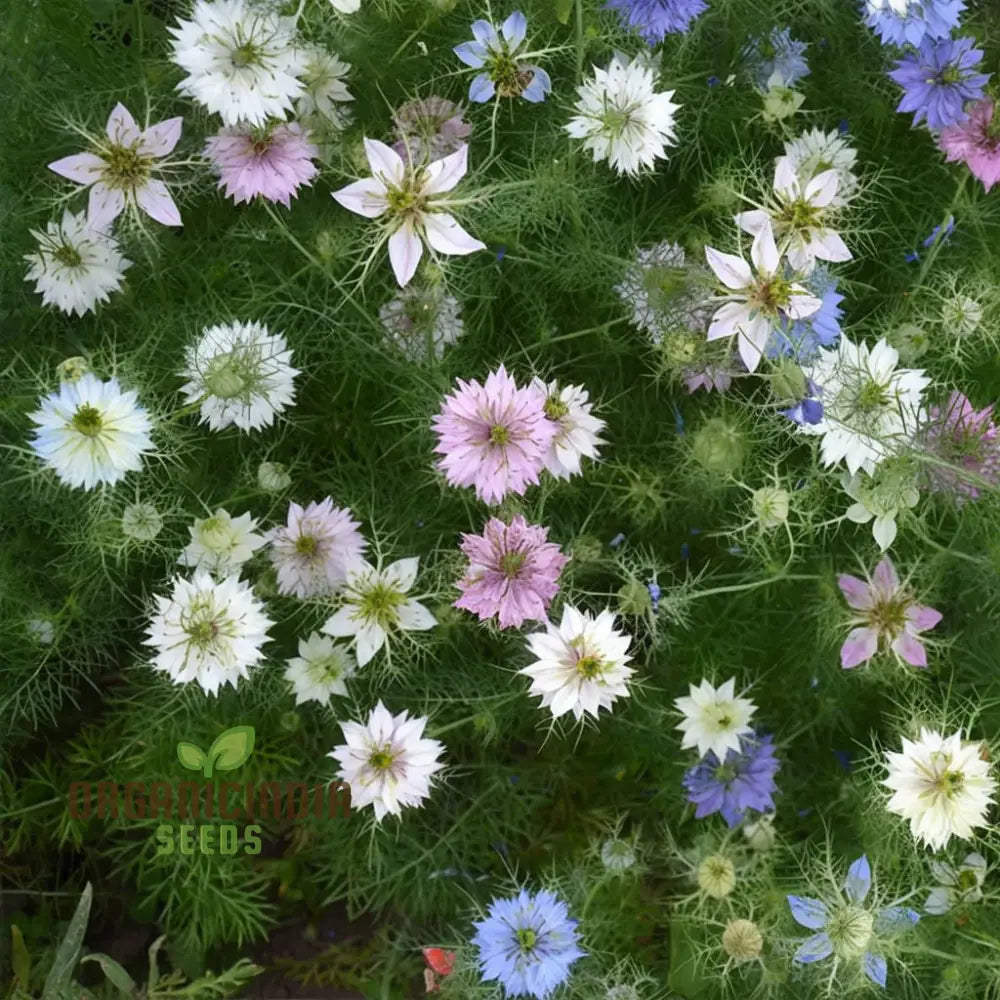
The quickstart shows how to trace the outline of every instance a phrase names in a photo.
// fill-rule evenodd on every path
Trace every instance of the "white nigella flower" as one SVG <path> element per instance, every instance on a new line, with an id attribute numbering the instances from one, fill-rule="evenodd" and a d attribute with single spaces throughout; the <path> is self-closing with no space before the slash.
<path id="1" fill-rule="evenodd" d="M 707 339 L 711 341 L 736 335 L 738 352 L 748 370 L 754 372 L 758 366 L 771 333 L 785 317 L 795 320 L 809 317 L 820 309 L 823 301 L 808 292 L 805 287 L 784 277 L 780 258 L 769 221 L 765 218 L 752 243 L 751 257 L 756 273 L 742 258 L 705 246 L 706 260 L 719 280 L 729 291 L 725 296 L 726 301 L 715 313 L 709 326 Z"/>
<path id="2" fill-rule="evenodd" d="M 215 694 L 223 684 L 236 687 L 239 678 L 249 676 L 249 669 L 265 659 L 260 647 L 269 639 L 267 631 L 272 624 L 249 584 L 241 581 L 234 575 L 218 582 L 205 570 L 197 570 L 191 580 L 175 577 L 170 596 L 156 598 L 157 609 L 150 622 L 144 643 L 158 650 L 151 664 L 157 669 L 168 673 L 175 685 L 196 681 L 205 692 Z"/>
<path id="3" fill-rule="evenodd" d="M 103 382 L 90 372 L 75 381 L 62 383 L 58 392 L 42 398 L 39 410 L 29 416 L 37 426 L 32 446 L 43 462 L 67 485 L 92 489 L 100 483 L 115 484 L 128 472 L 141 470 L 143 454 L 154 448 L 150 435 L 152 424 L 146 410 L 139 405 L 135 391 L 123 391 L 115 378 Z"/>
<path id="4" fill-rule="evenodd" d="M 45 232 L 30 230 L 38 244 L 38 249 L 24 258 L 30 265 L 25 278 L 35 282 L 35 290 L 41 294 L 44 304 L 54 306 L 64 312 L 81 316 L 94 309 L 98 302 L 106 302 L 110 293 L 120 290 L 125 270 L 133 263 L 121 255 L 117 242 L 111 235 L 93 225 L 84 213 L 76 214 L 64 210 L 61 222 L 49 221 Z"/>
<path id="5" fill-rule="evenodd" d="M 559 429 L 543 459 L 546 469 L 558 479 L 568 479 L 573 475 L 581 474 L 581 459 L 587 457 L 596 460 L 598 447 L 606 443 L 598 436 L 607 425 L 604 421 L 592 415 L 593 404 L 589 402 L 588 392 L 581 386 L 568 385 L 561 388 L 556 380 L 547 384 L 536 376 L 531 385 L 546 397 L 544 408 L 547 417 L 558 425 Z"/>
<path id="6" fill-rule="evenodd" d="M 301 373 L 291 366 L 292 355 L 283 336 L 271 334 L 265 324 L 235 322 L 207 327 L 198 342 L 187 350 L 185 371 L 180 376 L 189 380 L 181 389 L 187 404 L 200 403 L 201 422 L 207 422 L 211 430 L 219 430 L 233 424 L 245 432 L 272 425 L 276 415 L 284 411 L 294 400 L 294 377 Z"/>
<path id="7" fill-rule="evenodd" d="M 352 806 L 357 808 L 372 805 L 377 823 L 387 814 L 400 815 L 402 808 L 418 806 L 429 796 L 431 779 L 443 766 L 439 759 L 444 747 L 439 741 L 422 737 L 427 718 L 421 717 L 409 719 L 407 710 L 393 717 L 380 700 L 372 711 L 366 724 L 351 722 L 340 722 L 346 742 L 329 753 L 341 766 L 337 777 L 350 785 Z"/>
<path id="8" fill-rule="evenodd" d="M 357 12 L 360 8 L 361 4 L 361 0 L 331 0 L 332 7 L 340 13 L 349 14 Z"/>
<path id="9" fill-rule="evenodd" d="M 935 730 L 921 728 L 919 740 L 902 739 L 902 753 L 887 752 L 888 778 L 882 783 L 894 792 L 887 804 L 887 810 L 908 820 L 914 837 L 936 850 L 944 849 L 953 835 L 968 840 L 975 829 L 986 825 L 988 808 L 994 801 L 996 782 L 990 774 L 990 763 L 983 758 L 981 742 L 963 742 L 960 731 L 946 737 Z"/>
<path id="10" fill-rule="evenodd" d="M 778 122 L 794 115 L 804 103 L 805 97 L 802 93 L 784 84 L 784 78 L 779 70 L 776 70 L 767 81 L 767 88 L 763 94 L 762 118 L 767 122 Z"/>
<path id="11" fill-rule="evenodd" d="M 577 88 L 579 99 L 575 107 L 577 113 L 564 128 L 571 137 L 583 139 L 583 147 L 592 152 L 594 161 L 606 160 L 620 174 L 635 176 L 643 169 L 651 168 L 656 160 L 666 158 L 666 147 L 675 141 L 675 114 L 681 106 L 671 102 L 674 91 L 656 92 L 654 69 L 643 58 L 627 59 L 617 54 L 605 69 L 594 67 L 594 77 Z"/>
<path id="12" fill-rule="evenodd" d="M 923 906 L 927 912 L 934 915 L 942 915 L 959 905 L 977 902 L 983 898 L 981 887 L 985 879 L 988 868 L 985 858 L 977 852 L 972 852 L 965 857 L 961 866 L 957 868 L 950 863 L 931 860 L 930 864 L 931 870 L 938 884 L 929 894 Z"/>
<path id="13" fill-rule="evenodd" d="M 956 293 L 942 303 L 940 313 L 940 320 L 946 332 L 960 338 L 969 336 L 977 330 L 983 321 L 984 311 L 981 304 L 969 296 L 960 293 Z"/>
<path id="14" fill-rule="evenodd" d="M 546 631 L 527 636 L 526 640 L 529 651 L 536 657 L 536 661 L 517 672 L 532 679 L 530 694 L 542 696 L 541 706 L 549 708 L 556 719 L 570 710 L 579 722 L 586 713 L 597 719 L 602 706 L 610 711 L 615 700 L 629 695 L 628 682 L 635 671 L 626 665 L 632 658 L 629 653 L 630 637 L 614 628 L 615 615 L 606 609 L 595 616 L 566 605 L 559 626 L 548 622 Z"/>
<path id="15" fill-rule="evenodd" d="M 196 520 L 188 529 L 192 538 L 177 560 L 182 565 L 204 569 L 217 574 L 226 575 L 239 572 L 240 568 L 252 557 L 254 552 L 267 542 L 263 535 L 254 534 L 258 522 L 247 512 L 234 519 L 225 509 L 220 508 L 210 517 Z"/>
<path id="16" fill-rule="evenodd" d="M 219 113 L 225 125 L 234 126 L 241 123 L 262 126 L 271 118 L 284 119 L 305 88 L 301 78 L 305 70 L 306 52 L 296 46 L 294 18 L 280 16 L 271 9 L 242 0 L 196 0 L 190 20 L 180 20 L 177 26 L 167 29 L 174 38 L 172 60 L 188 74 L 177 87 L 211 112 Z"/>
<path id="17" fill-rule="evenodd" d="M 466 255 L 485 248 L 484 244 L 465 231 L 448 210 L 454 201 L 440 196 L 451 191 L 466 174 L 468 167 L 468 145 L 463 145 L 454 153 L 426 164 L 407 164 L 392 148 L 381 142 L 365 138 L 364 147 L 373 176 L 352 183 L 332 194 L 333 198 L 346 209 L 367 218 L 375 218 L 390 213 L 388 247 L 391 266 L 399 286 L 405 286 L 413 277 L 423 253 L 422 240 L 426 241 L 431 251 L 451 255 Z"/>
<path id="18" fill-rule="evenodd" d="M 923 393 L 930 381 L 921 370 L 897 369 L 898 352 L 883 339 L 870 349 L 865 343 L 856 344 L 843 334 L 835 348 L 821 351 L 813 364 L 803 366 L 803 374 L 821 389 L 820 399 L 823 405 L 823 418 L 816 424 L 803 423 L 798 428 L 803 433 L 822 436 L 821 457 L 824 465 L 829 466 L 843 460 L 851 473 L 863 470 L 871 474 L 880 462 L 903 449 L 911 440 L 923 420 Z"/>
<path id="19" fill-rule="evenodd" d="M 841 237 L 827 225 L 830 205 L 837 192 L 838 180 L 836 171 L 828 170 L 802 183 L 789 157 L 783 156 L 776 159 L 772 200 L 765 208 L 742 212 L 734 217 L 738 226 L 755 237 L 770 223 L 774 235 L 792 267 L 803 274 L 808 274 L 814 269 L 817 259 L 839 262 L 851 259 L 852 255 Z"/>
<path id="20" fill-rule="evenodd" d="M 846 139 L 835 130 L 827 132 L 814 128 L 784 143 L 785 154 L 800 179 L 807 181 L 828 170 L 834 170 L 837 176 L 837 189 L 829 204 L 829 208 L 840 208 L 848 204 L 858 193 L 859 181 L 853 169 L 857 159 L 857 151 L 851 147 Z"/>
<path id="21" fill-rule="evenodd" d="M 355 659 L 347 648 L 314 631 L 307 639 L 298 639 L 298 656 L 288 660 L 285 677 L 293 687 L 297 706 L 311 700 L 326 704 L 332 695 L 347 696 L 346 680 L 356 672 L 357 666 Z"/>
<path id="22" fill-rule="evenodd" d="M 340 131 L 350 122 L 350 110 L 344 106 L 355 100 L 344 82 L 351 66 L 336 55 L 318 46 L 304 47 L 306 58 L 302 78 L 305 88 L 295 105 L 297 119 L 317 118 Z"/>
<path id="23" fill-rule="evenodd" d="M 345 604 L 322 626 L 322 631 L 333 637 L 353 637 L 359 667 L 367 664 L 389 639 L 391 633 L 401 631 L 426 631 L 438 623 L 426 606 L 406 596 L 416 582 L 419 559 L 415 557 L 394 562 L 384 569 L 377 569 L 359 558 L 348 570 L 342 596 Z"/>
<path id="24" fill-rule="evenodd" d="M 676 727 L 684 733 L 682 748 L 697 747 L 700 756 L 705 757 L 711 750 L 721 762 L 729 749 L 739 752 L 741 747 L 740 737 L 752 733 L 752 728 L 749 723 L 757 708 L 751 700 L 735 696 L 735 679 L 731 678 L 716 689 L 706 678 L 698 687 L 689 685 L 689 696 L 676 699 L 674 705 L 685 717 Z"/>
<path id="25" fill-rule="evenodd" d="M 126 209 L 140 209 L 156 221 L 169 226 L 181 226 L 180 214 L 164 181 L 153 175 L 166 165 L 160 162 L 172 152 L 180 138 L 183 118 L 177 117 L 140 129 L 131 113 L 119 102 L 109 115 L 104 135 L 92 138 L 93 150 L 62 158 L 49 164 L 50 170 L 89 189 L 88 217 L 91 227 L 106 229 Z"/>
<path id="26" fill-rule="evenodd" d="M 901 510 L 913 508 L 919 502 L 919 495 L 913 474 L 908 475 L 903 471 L 889 470 L 884 466 L 876 470 L 874 480 L 860 473 L 843 473 L 841 481 L 844 489 L 855 502 L 846 510 L 846 518 L 857 524 L 872 523 L 872 535 L 883 553 L 892 545 L 897 533 L 896 517 Z"/>

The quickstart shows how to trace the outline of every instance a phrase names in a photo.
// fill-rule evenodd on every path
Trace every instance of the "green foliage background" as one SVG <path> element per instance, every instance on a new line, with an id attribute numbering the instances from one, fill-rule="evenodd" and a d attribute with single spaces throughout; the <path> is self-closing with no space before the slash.
<path id="1" fill-rule="evenodd" d="M 436 366 L 405 362 L 385 339 L 376 315 L 395 287 L 383 258 L 357 283 L 373 229 L 329 197 L 363 169 L 360 136 L 387 138 L 392 108 L 411 96 L 463 97 L 469 80 L 450 51 L 486 11 L 478 5 L 370 0 L 355 18 L 337 18 L 324 0 L 308 0 L 301 31 L 350 62 L 356 120 L 289 211 L 225 202 L 205 166 L 192 163 L 178 187 L 184 229 L 126 233 L 127 290 L 82 320 L 46 310 L 23 278 L 22 256 L 68 190 L 45 165 L 80 148 L 66 121 L 99 130 L 116 100 L 151 120 L 184 114 L 183 151 L 194 160 L 216 123 L 176 92 L 165 27 L 187 11 L 177 0 L 15 0 L 5 12 L 0 197 L 2 231 L 0 557 L 0 881 L 33 901 L 18 921 L 33 952 L 44 956 L 86 881 L 93 881 L 96 920 L 157 924 L 175 960 L 192 974 L 245 956 L 284 919 L 310 923 L 338 900 L 379 927 L 377 948 L 330 956 L 300 977 L 349 976 L 373 997 L 420 995 L 420 944 L 463 945 L 476 909 L 517 881 L 556 883 L 569 898 L 589 951 L 569 996 L 602 997 L 608 984 L 650 978 L 643 995 L 723 996 L 753 989 L 805 998 L 815 986 L 769 969 L 687 974 L 694 953 L 711 964 L 714 913 L 684 905 L 686 852 L 722 842 L 722 821 L 693 821 L 679 782 L 691 760 L 680 751 L 671 702 L 704 675 L 751 687 L 761 729 L 775 733 L 782 759 L 775 859 L 750 871 L 747 893 L 781 941 L 797 938 L 780 894 L 827 849 L 837 864 L 867 850 L 875 866 L 905 886 L 927 883 L 926 867 L 898 826 L 879 811 L 870 750 L 919 720 L 973 725 L 977 738 L 993 739 L 1000 719 L 995 685 L 1000 548 L 995 497 L 962 509 L 931 496 L 902 525 L 892 556 L 944 617 L 930 670 L 918 675 L 887 664 L 845 674 L 837 663 L 844 611 L 834 575 L 873 566 L 878 554 L 866 527 L 825 524 L 847 505 L 836 481 L 776 410 L 764 379 L 729 396 L 686 395 L 612 291 L 638 247 L 674 239 L 697 257 L 704 243 L 734 251 L 737 196 L 763 193 L 785 136 L 846 121 L 866 187 L 845 234 L 857 258 L 841 270 L 847 335 L 871 342 L 910 321 L 925 328 L 936 400 L 957 386 L 982 407 L 998 395 L 1000 202 L 942 160 L 928 135 L 897 113 L 884 50 L 840 0 L 715 0 L 687 37 L 669 37 L 661 49 L 661 81 L 680 104 L 678 145 L 653 177 L 629 183 L 579 152 L 562 133 L 581 68 L 642 46 L 588 0 L 561 24 L 555 2 L 522 3 L 555 88 L 545 105 L 502 104 L 491 157 L 490 106 L 472 108 L 471 170 L 461 190 L 490 193 L 462 218 L 491 248 L 431 274 L 462 302 L 466 334 Z M 637 685 L 597 727 L 552 729 L 513 672 L 527 662 L 523 642 L 452 610 L 459 532 L 480 530 L 488 510 L 434 473 L 430 419 L 456 377 L 483 377 L 501 361 L 523 381 L 533 373 L 587 386 L 609 428 L 602 460 L 570 483 L 545 484 L 514 505 L 572 555 L 559 600 L 620 610 L 635 639 Z M 419 654 L 365 668 L 337 708 L 295 705 L 281 674 L 298 638 L 321 624 L 329 609 L 277 596 L 265 559 L 249 569 L 276 622 L 267 665 L 216 698 L 172 683 L 146 666 L 140 643 L 152 595 L 164 592 L 193 519 L 219 506 L 278 524 L 289 504 L 329 496 L 352 509 L 389 559 L 417 554 L 440 621 Z M 424 807 L 372 831 L 364 811 L 336 823 L 268 824 L 262 857 L 155 856 L 154 821 L 74 821 L 65 810 L 71 780 L 178 781 L 177 741 L 207 746 L 224 727 L 252 723 L 258 747 L 239 780 L 330 780 L 339 719 L 363 717 L 379 697 L 393 710 L 431 716 L 427 732 L 447 744 L 448 776 Z M 159 416 L 158 455 L 117 489 L 90 494 L 61 487 L 30 455 L 28 413 L 56 384 L 56 364 L 82 354 L 103 378 L 115 372 Z M 262 433 L 212 432 L 176 414 L 184 349 L 209 323 L 255 319 L 286 335 L 302 374 L 289 418 Z M 783 127 L 767 124 L 739 62 L 743 41 L 778 24 L 810 42 L 805 108 Z M 961 964 L 917 950 L 891 972 L 891 996 L 981 996 L 996 988 L 995 944 Z M 792 540 L 750 530 L 749 490 L 774 482 L 793 491 Z M 701 427 L 719 417 L 735 430 L 745 456 L 732 477 L 706 468 L 694 457 Z M 939 320 L 940 298 L 958 287 L 980 299 L 988 310 L 980 332 L 960 345 Z M 611 884 L 594 851 L 615 827 L 638 841 L 643 866 Z M 121 509 L 138 499 L 156 504 L 166 523 L 146 546 L 120 534 Z M 965 15 L 997 72 L 997 12 L 982 2 Z M 293 486 L 277 496 L 260 490 L 255 471 L 263 460 L 287 463 Z M 945 956 L 971 946 L 946 917 L 921 939 Z M 954 237 L 913 263 L 905 255 L 952 214 Z M 972 926 L 995 941 L 1000 911 L 985 906 Z M 56 641 L 40 646 L 24 625 L 50 616 Z M 466 965 L 455 972 L 455 995 L 479 995 Z M 653 574 L 664 592 L 658 617 L 644 594 Z"/>

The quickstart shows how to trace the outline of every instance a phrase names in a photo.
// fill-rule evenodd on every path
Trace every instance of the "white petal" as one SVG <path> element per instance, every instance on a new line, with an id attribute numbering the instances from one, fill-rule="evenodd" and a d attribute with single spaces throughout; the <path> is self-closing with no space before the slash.
<path id="1" fill-rule="evenodd" d="M 387 210 L 386 187 L 383 182 L 373 177 L 356 181 L 337 191 L 332 192 L 332 196 L 337 202 L 350 211 L 368 218 L 374 218 L 379 216 Z"/>
<path id="2" fill-rule="evenodd" d="M 452 255 L 466 255 L 485 248 L 485 244 L 474 238 L 448 213 L 429 213 L 423 216 L 422 221 L 427 241 L 432 248 L 440 253 Z"/>
<path id="3" fill-rule="evenodd" d="M 723 253 L 711 247 L 706 246 L 705 251 L 707 262 L 719 280 L 728 288 L 735 290 L 741 290 L 752 284 L 753 280 L 752 272 L 749 266 L 742 258 L 729 254 Z"/>
<path id="4" fill-rule="evenodd" d="M 363 138 L 364 146 L 366 154 L 372 173 L 376 178 L 380 177 L 393 186 L 400 186 L 406 169 L 403 159 L 390 147 L 380 141 Z"/>
<path id="5" fill-rule="evenodd" d="M 785 201 L 792 201 L 796 199 L 799 191 L 799 184 L 795 169 L 789 156 L 780 156 L 775 162 L 775 171 L 773 187 L 775 192 Z"/>
<path id="6" fill-rule="evenodd" d="M 881 551 L 885 551 L 890 547 L 896 536 L 897 532 L 897 526 L 895 520 L 895 510 L 889 514 L 879 516 L 875 518 L 872 528 L 873 537 L 880 546 Z"/>
<path id="7" fill-rule="evenodd" d="M 745 212 L 739 213 L 733 219 L 741 229 L 753 236 L 757 236 L 762 229 L 771 221 L 767 213 L 761 210 L 753 210 Z"/>
<path id="8" fill-rule="evenodd" d="M 164 225 L 173 226 L 178 226 L 182 225 L 180 214 L 164 182 L 150 177 L 141 188 L 136 191 L 136 199 L 139 205 L 150 217 Z"/>
<path id="9" fill-rule="evenodd" d="M 837 192 L 838 186 L 838 176 L 836 170 L 831 169 L 823 172 L 812 179 L 807 186 L 804 195 L 805 200 L 815 207 L 824 207 L 830 204 Z"/>
<path id="10" fill-rule="evenodd" d="M 425 606 L 416 601 L 409 601 L 398 608 L 398 619 L 399 627 L 406 631 L 422 631 L 431 629 L 437 624 L 437 620 Z"/>
<path id="11" fill-rule="evenodd" d="M 331 616 L 321 628 L 322 632 L 335 637 L 349 637 L 356 634 L 360 623 L 353 617 L 356 609 L 349 605 L 340 609 Z"/>
<path id="12" fill-rule="evenodd" d="M 769 219 L 754 239 L 751 249 L 751 258 L 758 272 L 767 275 L 773 274 L 779 269 L 780 257 L 776 246 L 770 221 Z"/>
<path id="13" fill-rule="evenodd" d="M 416 581 L 419 567 L 419 557 L 412 557 L 395 561 L 385 569 L 385 576 L 394 583 L 404 592 L 408 592 L 413 586 Z"/>
<path id="14" fill-rule="evenodd" d="M 707 332 L 707 340 L 712 341 L 734 335 L 739 327 L 749 322 L 750 310 L 746 302 L 741 301 L 725 303 L 714 315 Z"/>
<path id="15" fill-rule="evenodd" d="M 386 633 L 378 624 L 370 623 L 362 626 L 358 631 L 356 637 L 356 655 L 359 668 L 369 662 L 383 646 L 386 640 Z"/>
<path id="16" fill-rule="evenodd" d="M 427 178 L 421 192 L 426 195 L 433 195 L 447 192 L 453 189 L 467 172 L 468 162 L 468 145 L 462 145 L 457 151 L 441 159 L 431 162 L 425 169 Z"/>
<path id="17" fill-rule="evenodd" d="M 390 262 L 398 283 L 402 288 L 410 281 L 415 273 L 423 252 L 422 244 L 411 225 L 408 221 L 390 237 L 388 243 Z"/>

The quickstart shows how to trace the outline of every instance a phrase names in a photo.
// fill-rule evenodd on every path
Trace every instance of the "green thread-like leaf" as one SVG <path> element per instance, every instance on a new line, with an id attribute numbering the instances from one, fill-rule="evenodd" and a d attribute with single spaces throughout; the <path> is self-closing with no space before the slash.
<path id="1" fill-rule="evenodd" d="M 89 881 L 85 887 L 65 935 L 59 947 L 43 987 L 42 1000 L 56 1000 L 63 995 L 70 982 L 70 978 L 77 961 L 88 922 L 92 899 L 92 886 Z"/>

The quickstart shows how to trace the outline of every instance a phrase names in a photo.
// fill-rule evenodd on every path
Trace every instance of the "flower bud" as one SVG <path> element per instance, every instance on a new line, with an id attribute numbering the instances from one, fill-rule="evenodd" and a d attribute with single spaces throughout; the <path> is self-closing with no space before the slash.
<path id="1" fill-rule="evenodd" d="M 128 506 L 124 509 L 121 520 L 121 528 L 124 535 L 137 541 L 153 541 L 163 528 L 163 518 L 152 504 L 146 503 L 137 503 Z"/>
<path id="2" fill-rule="evenodd" d="M 770 380 L 770 387 L 775 400 L 782 404 L 794 404 L 808 396 L 806 378 L 800 366 L 788 358 L 782 358 L 776 364 L 776 370 Z"/>
<path id="3" fill-rule="evenodd" d="M 778 527 L 788 519 L 790 495 L 786 490 L 775 487 L 763 487 L 753 492 L 751 500 L 751 506 L 761 528 L 767 530 Z"/>
<path id="4" fill-rule="evenodd" d="M 963 294 L 957 294 L 943 302 L 941 307 L 940 318 L 946 334 L 961 338 L 974 333 L 981 323 L 983 318 L 983 308 L 977 301 Z"/>
<path id="5" fill-rule="evenodd" d="M 56 368 L 56 373 L 61 382 L 76 382 L 84 375 L 88 373 L 91 369 L 88 360 L 81 356 L 73 356 L 62 361 Z"/>
<path id="6" fill-rule="evenodd" d="M 621 839 L 609 839 L 601 846 L 601 860 L 607 870 L 614 872 L 620 872 L 632 867 L 636 860 L 635 852 L 631 844 Z"/>
<path id="7" fill-rule="evenodd" d="M 759 852 L 769 851 L 774 845 L 776 841 L 776 834 L 773 827 L 773 813 L 764 813 L 755 821 L 745 823 L 743 827 L 743 833 L 752 849 Z"/>
<path id="8" fill-rule="evenodd" d="M 728 956 L 738 962 L 750 961 L 759 957 L 763 947 L 763 936 L 757 924 L 747 919 L 736 919 L 728 922 L 722 934 L 722 946 Z"/>
<path id="9" fill-rule="evenodd" d="M 652 599 L 647 587 L 638 581 L 630 581 L 621 587 L 618 592 L 618 606 L 621 614 L 629 616 L 640 617 L 649 613 L 652 609 Z"/>
<path id="10" fill-rule="evenodd" d="M 696 875 L 699 888 L 709 896 L 715 899 L 723 899 L 732 892 L 736 884 L 735 868 L 731 860 L 723 855 L 714 854 L 705 858 L 698 867 Z"/>
<path id="11" fill-rule="evenodd" d="M 265 462 L 260 463 L 257 477 L 260 488 L 268 492 L 280 492 L 288 488 L 291 483 L 291 479 L 287 471 L 286 466 L 280 463 Z"/>
<path id="12" fill-rule="evenodd" d="M 723 476 L 735 473 L 741 466 L 746 454 L 745 437 L 739 429 L 721 417 L 714 417 L 705 422 L 693 435 L 693 455 L 696 461 L 708 471 Z"/>

